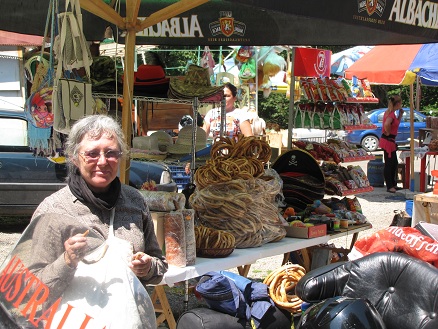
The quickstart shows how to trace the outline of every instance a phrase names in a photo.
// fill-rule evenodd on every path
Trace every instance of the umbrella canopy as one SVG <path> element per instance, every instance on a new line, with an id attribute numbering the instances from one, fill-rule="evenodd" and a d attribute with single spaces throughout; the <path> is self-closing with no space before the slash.
<path id="1" fill-rule="evenodd" d="M 331 74 L 339 75 L 340 76 L 344 76 L 345 70 L 371 50 L 374 46 L 357 46 L 342 51 L 334 54 L 331 57 Z"/>
<path id="2" fill-rule="evenodd" d="M 354 76 L 361 79 L 365 78 L 372 84 L 403 85 L 408 85 L 414 83 L 418 75 L 423 85 L 434 86 L 438 85 L 438 43 L 432 43 L 430 44 L 392 45 L 386 45 L 376 46 L 349 68 L 345 72 L 345 77 L 350 80 Z"/>

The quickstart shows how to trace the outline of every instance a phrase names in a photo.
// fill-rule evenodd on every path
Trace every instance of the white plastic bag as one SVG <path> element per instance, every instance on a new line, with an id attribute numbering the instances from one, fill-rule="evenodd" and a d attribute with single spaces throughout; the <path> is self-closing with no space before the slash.
<path id="1" fill-rule="evenodd" d="M 89 264 L 79 263 L 73 280 L 62 296 L 61 304 L 55 316 L 50 328 L 57 328 L 60 323 L 65 321 L 61 328 L 79 328 L 87 321 L 87 328 L 156 328 L 154 308 L 146 290 L 135 275 L 127 265 L 127 261 L 132 254 L 131 246 L 127 241 L 112 237 L 106 243 L 107 248 L 99 248 L 92 254 L 87 256 L 87 259 L 95 259 Z"/>
<path id="2" fill-rule="evenodd" d="M 83 328 L 85 323 L 86 328 L 129 328 L 133 329 L 156 328 L 156 321 L 154 308 L 151 300 L 146 290 L 137 277 L 127 265 L 132 255 L 132 246 L 128 241 L 114 237 L 113 229 L 114 208 L 111 215 L 108 240 L 102 245 L 89 254 L 78 264 L 74 277 L 61 297 L 61 302 L 51 324 L 50 328 Z"/>

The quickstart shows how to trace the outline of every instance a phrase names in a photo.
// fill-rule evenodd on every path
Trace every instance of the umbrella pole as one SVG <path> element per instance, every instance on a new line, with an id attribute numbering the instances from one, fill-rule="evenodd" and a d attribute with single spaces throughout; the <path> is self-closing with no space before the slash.
<path id="1" fill-rule="evenodd" d="M 416 190 L 414 185 L 415 181 L 414 172 L 414 153 L 415 155 L 414 148 L 414 98 L 413 100 L 414 95 L 414 91 L 413 84 L 411 84 L 410 87 L 410 140 L 410 169 L 409 167 L 411 180 L 410 185 L 410 190 L 412 191 Z"/>

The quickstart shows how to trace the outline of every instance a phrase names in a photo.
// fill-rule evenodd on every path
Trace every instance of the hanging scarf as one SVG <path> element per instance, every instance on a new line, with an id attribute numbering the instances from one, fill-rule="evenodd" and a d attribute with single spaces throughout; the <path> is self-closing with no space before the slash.
<path id="1" fill-rule="evenodd" d="M 31 122 L 28 126 L 28 135 L 29 147 L 36 150 L 36 154 L 44 154 L 45 156 L 50 155 L 52 150 L 49 147 L 49 142 L 51 134 L 51 128 L 38 128 L 34 126 Z"/>
<path id="2" fill-rule="evenodd" d="M 112 181 L 109 188 L 107 192 L 101 193 L 96 193 L 92 192 L 83 178 L 80 174 L 78 168 L 73 174 L 69 176 L 68 181 L 68 185 L 71 191 L 76 198 L 80 201 L 86 204 L 90 204 L 102 209 L 110 210 L 114 207 L 118 198 L 120 194 L 121 188 L 121 184 L 119 178 L 117 177 Z"/>

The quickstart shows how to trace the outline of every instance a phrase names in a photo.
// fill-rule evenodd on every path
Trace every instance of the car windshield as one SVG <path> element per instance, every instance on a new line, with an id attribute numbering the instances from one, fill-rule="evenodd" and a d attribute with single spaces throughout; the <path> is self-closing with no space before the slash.
<path id="1" fill-rule="evenodd" d="M 424 122 L 424 118 L 416 113 L 414 111 L 414 122 Z M 405 111 L 403 114 L 403 121 L 410 121 L 410 111 Z"/>
<path id="2" fill-rule="evenodd" d="M 27 146 L 27 121 L 17 118 L 0 118 L 0 131 L 2 131 L 2 137 L 0 141 L 0 145 L 11 146 Z"/>
<path id="3" fill-rule="evenodd" d="M 383 121 L 384 112 L 382 112 L 378 115 L 377 119 L 378 117 L 378 122 L 380 123 L 384 122 Z"/>

